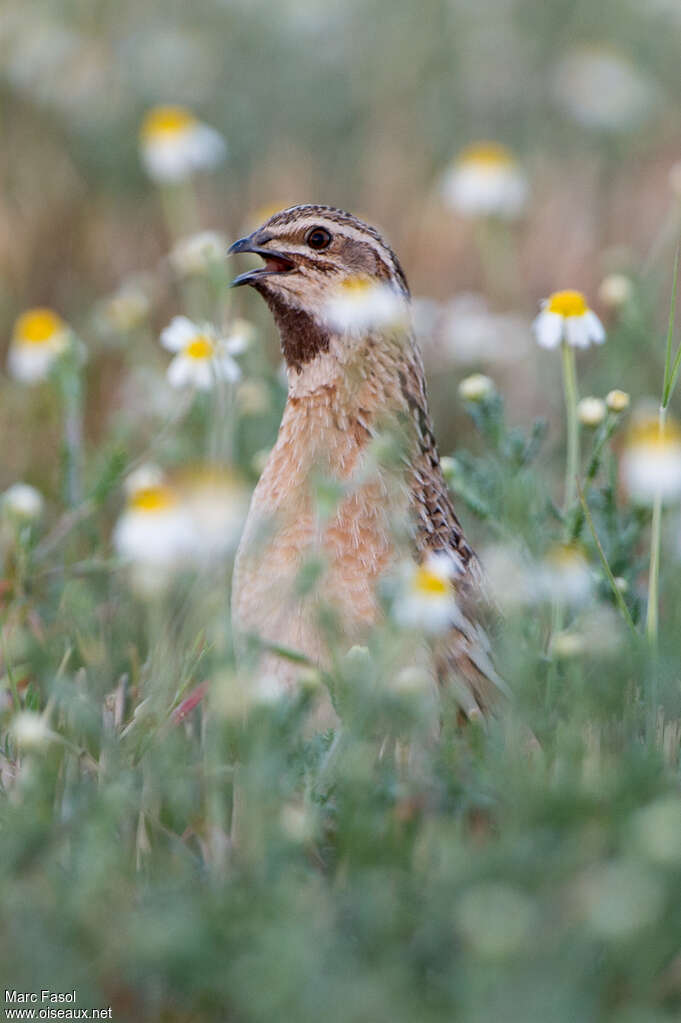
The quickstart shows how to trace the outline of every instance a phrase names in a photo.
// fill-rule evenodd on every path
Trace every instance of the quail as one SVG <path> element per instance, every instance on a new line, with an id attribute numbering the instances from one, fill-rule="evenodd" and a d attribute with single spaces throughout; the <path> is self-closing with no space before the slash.
<path id="1" fill-rule="evenodd" d="M 231 253 L 256 253 L 264 264 L 235 278 L 233 286 L 251 285 L 265 300 L 278 327 L 288 380 L 288 395 L 278 435 L 256 487 L 235 562 L 232 607 L 235 635 L 259 637 L 264 651 L 260 669 L 286 686 L 294 686 L 301 667 L 280 651 L 295 651 L 322 668 L 329 663 L 328 635 L 320 622 L 319 599 L 300 586 L 301 567 L 315 552 L 324 558 L 323 595 L 347 644 L 356 643 L 381 616 L 380 584 L 406 556 L 421 564 L 432 556 L 447 556 L 453 568 L 457 610 L 447 630 L 432 647 L 432 672 L 442 686 L 450 685 L 464 717 L 489 713 L 505 686 L 493 666 L 486 632 L 480 622 L 481 575 L 479 563 L 464 535 L 443 476 L 429 410 L 422 359 L 409 322 L 409 288 L 400 261 L 378 231 L 350 213 L 331 207 L 307 204 L 285 208 L 231 247 Z M 377 317 L 376 323 L 343 325 L 328 314 L 334 298 L 360 281 L 398 299 L 402 313 L 393 319 Z M 399 468 L 383 468 L 372 459 L 376 437 L 397 430 L 402 444 Z M 340 499 L 328 516 L 320 515 L 314 489 L 320 477 L 338 484 Z"/>

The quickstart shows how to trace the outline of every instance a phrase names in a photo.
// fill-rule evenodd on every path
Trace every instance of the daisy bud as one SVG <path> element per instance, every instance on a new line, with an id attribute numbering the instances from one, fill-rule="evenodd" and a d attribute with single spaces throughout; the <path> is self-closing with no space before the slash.
<path id="1" fill-rule="evenodd" d="M 582 425 L 589 427 L 594 428 L 602 423 L 606 415 L 607 410 L 605 402 L 602 399 L 594 397 L 585 397 L 578 403 L 577 410 L 579 420 Z"/>
<path id="2" fill-rule="evenodd" d="M 460 382 L 458 390 L 459 396 L 465 401 L 473 403 L 481 403 L 493 396 L 496 391 L 494 383 L 489 377 L 483 374 L 477 373 L 471 375 Z"/>
<path id="3" fill-rule="evenodd" d="M 207 274 L 214 268 L 224 263 L 227 255 L 228 244 L 226 238 L 219 232 L 207 230 L 179 240 L 172 249 L 169 257 L 172 267 L 179 276 L 193 276 Z"/>
<path id="4" fill-rule="evenodd" d="M 283 832 L 289 840 L 298 843 L 306 843 L 313 839 L 315 830 L 313 816 L 304 804 L 290 802 L 283 805 L 280 814 L 280 824 Z"/>
<path id="5" fill-rule="evenodd" d="M 607 407 L 611 412 L 620 413 L 628 409 L 630 402 L 630 396 L 628 393 L 618 389 L 614 389 L 609 392 L 605 399 Z"/>
<path id="6" fill-rule="evenodd" d="M 151 286 L 148 281 L 140 279 L 127 281 L 114 293 L 100 303 L 98 307 L 98 317 L 104 329 L 116 333 L 124 333 L 133 330 L 146 320 L 151 310 Z"/>
<path id="7" fill-rule="evenodd" d="M 615 309 L 622 307 L 630 301 L 633 293 L 633 285 L 631 279 L 622 274 L 616 273 L 609 275 L 602 281 L 598 291 L 598 295 L 601 302 L 608 308 Z"/>
<path id="8" fill-rule="evenodd" d="M 447 483 L 450 484 L 461 477 L 461 468 L 456 459 L 450 456 L 443 456 L 440 460 L 440 464 L 443 475 Z"/>
<path id="9" fill-rule="evenodd" d="M 11 726 L 11 731 L 15 741 L 22 750 L 37 750 L 44 746 L 50 741 L 52 734 L 43 716 L 37 713 L 29 711 L 20 711 L 13 719 Z"/>
<path id="10" fill-rule="evenodd" d="M 12 485 L 2 496 L 2 507 L 12 518 L 26 522 L 38 520 L 41 516 L 44 504 L 43 497 L 37 489 L 27 484 L 19 482 Z"/>
<path id="11" fill-rule="evenodd" d="M 554 657 L 560 659 L 570 659 L 580 655 L 584 652 L 585 646 L 583 638 L 579 633 L 563 631 L 559 633 L 552 638 L 550 645 L 550 654 Z"/>

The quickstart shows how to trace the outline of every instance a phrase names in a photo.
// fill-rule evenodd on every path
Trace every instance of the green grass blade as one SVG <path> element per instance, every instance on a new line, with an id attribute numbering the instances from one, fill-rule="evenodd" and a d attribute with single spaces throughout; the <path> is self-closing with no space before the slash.
<path id="1" fill-rule="evenodd" d="M 667 336 L 662 405 L 665 409 L 670 401 L 681 361 L 681 343 L 678 349 L 672 366 L 672 346 L 676 307 L 678 274 L 679 258 L 679 243 L 677 242 L 675 253 L 673 272 L 672 291 L 671 295 Z"/>

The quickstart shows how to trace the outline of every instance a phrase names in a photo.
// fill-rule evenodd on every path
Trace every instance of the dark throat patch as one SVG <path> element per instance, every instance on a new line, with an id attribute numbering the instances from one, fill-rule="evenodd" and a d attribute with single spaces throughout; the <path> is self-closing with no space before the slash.
<path id="1" fill-rule="evenodd" d="M 315 321 L 311 316 L 301 309 L 290 305 L 264 287 L 258 289 L 267 303 L 273 315 L 280 334 L 282 350 L 287 365 L 296 369 L 298 373 L 302 372 L 303 366 L 311 361 L 318 353 L 328 351 L 330 339 L 328 332 Z"/>

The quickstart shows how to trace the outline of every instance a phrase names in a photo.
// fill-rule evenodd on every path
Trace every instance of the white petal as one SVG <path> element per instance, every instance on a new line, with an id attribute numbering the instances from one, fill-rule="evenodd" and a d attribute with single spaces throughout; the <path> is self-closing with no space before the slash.
<path id="1" fill-rule="evenodd" d="M 205 391 L 212 389 L 215 384 L 215 363 L 211 360 L 192 360 L 193 364 L 191 370 L 192 383 L 198 388 Z"/>
<path id="2" fill-rule="evenodd" d="M 217 130 L 203 123 L 199 123 L 194 128 L 190 142 L 190 158 L 191 166 L 196 169 L 208 169 L 222 161 L 227 151 L 225 139 Z"/>
<path id="3" fill-rule="evenodd" d="M 192 521 L 185 511 L 180 508 L 172 508 L 154 513 L 131 510 L 125 511 L 117 522 L 113 536 L 114 545 L 119 555 L 124 559 L 147 564 L 168 565 L 176 564 L 190 553 L 194 543 L 194 531 Z"/>
<path id="4" fill-rule="evenodd" d="M 543 310 L 535 319 L 533 323 L 533 328 L 537 342 L 540 346 L 550 349 L 557 348 L 562 339 L 565 323 L 564 317 L 557 313 L 550 312 Z"/>
<path id="5" fill-rule="evenodd" d="M 31 384 L 36 383 L 47 378 L 57 355 L 48 345 L 33 346 L 12 344 L 8 354 L 8 372 L 15 379 L 23 383 Z"/>
<path id="6" fill-rule="evenodd" d="M 588 310 L 584 317 L 590 339 L 593 343 L 602 344 L 606 339 L 606 332 L 600 320 L 592 310 Z"/>
<path id="7" fill-rule="evenodd" d="M 637 445 L 624 452 L 621 464 L 622 477 L 626 488 L 634 502 L 651 505 L 658 494 L 664 501 L 677 501 L 681 495 L 681 446 L 671 444 L 669 450 L 659 451 L 647 445 Z"/>
<path id="8" fill-rule="evenodd" d="M 162 331 L 160 337 L 161 343 L 168 351 L 179 352 L 200 332 L 195 324 L 185 316 L 176 316 L 166 328 Z"/>
<path id="9" fill-rule="evenodd" d="M 579 316 L 569 316 L 565 318 L 565 336 L 568 344 L 574 347 L 581 348 L 588 348 L 590 341 L 587 319 L 584 314 Z"/>
<path id="10" fill-rule="evenodd" d="M 443 191 L 446 201 L 462 214 L 472 216 L 482 216 L 495 215 L 512 219 L 520 214 L 527 198 L 528 188 L 526 178 L 517 169 L 506 167 L 489 167 L 477 165 L 464 165 L 452 169 L 446 176 L 443 182 Z"/>
<path id="11" fill-rule="evenodd" d="M 229 355 L 239 355 L 244 353 L 248 348 L 250 344 L 250 339 L 244 334 L 237 333 L 227 338 L 222 342 L 222 346 Z"/>
<path id="12" fill-rule="evenodd" d="M 193 168 L 192 152 L 185 136 L 177 138 L 151 140 L 144 144 L 141 151 L 142 160 L 149 176 L 154 180 L 161 183 L 168 182 L 179 182 L 189 177 Z"/>
<path id="13" fill-rule="evenodd" d="M 241 369 L 231 356 L 227 354 L 223 354 L 214 360 L 214 365 L 218 375 L 223 379 L 232 382 L 237 382 L 242 377 Z"/>
<path id="14" fill-rule="evenodd" d="M 167 378 L 172 387 L 178 388 L 186 386 L 193 383 L 193 376 L 191 362 L 188 358 L 180 354 L 175 357 L 168 366 L 167 373 Z"/>

